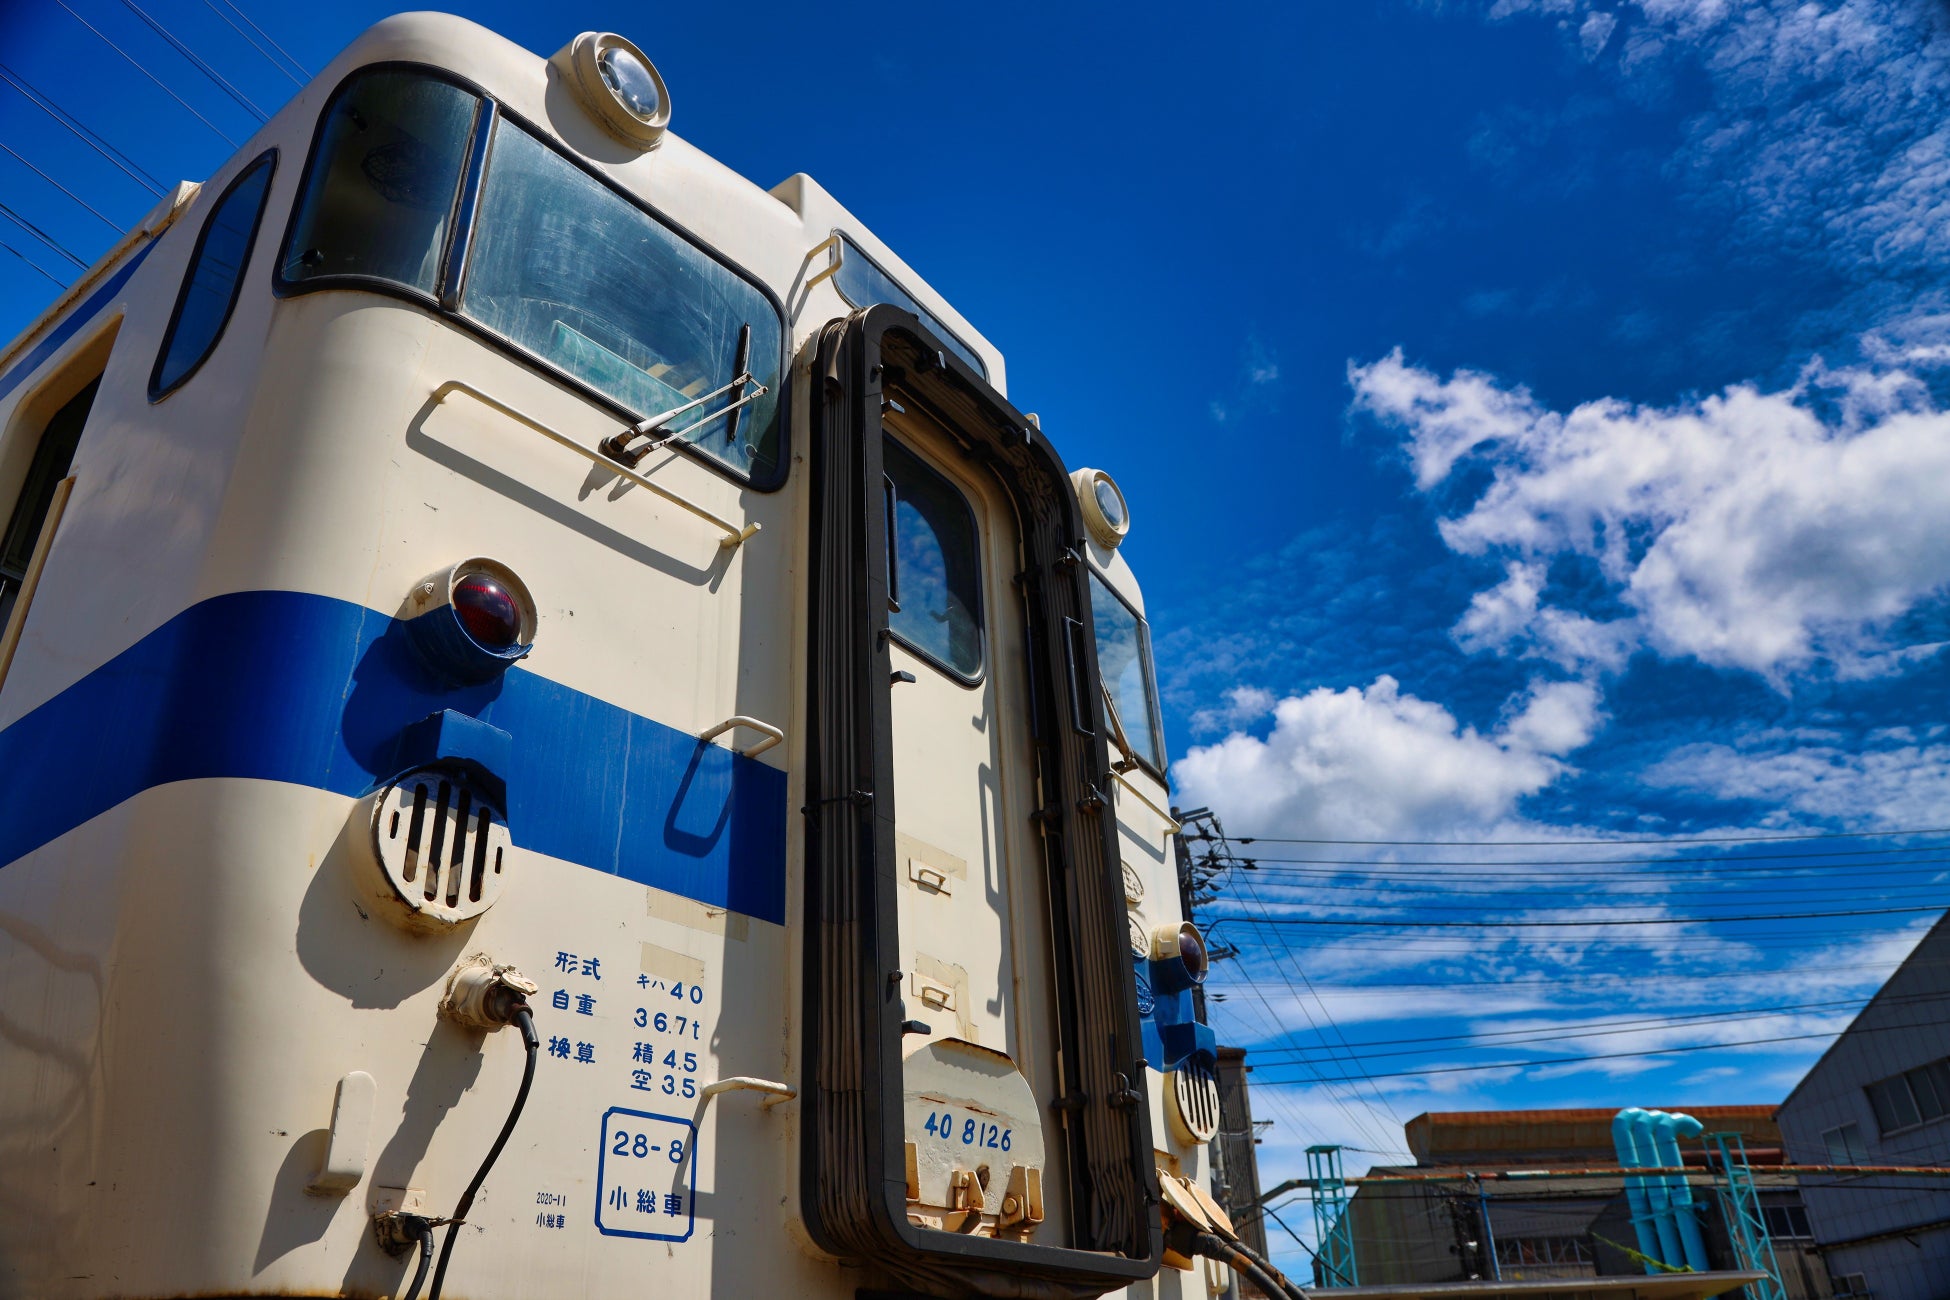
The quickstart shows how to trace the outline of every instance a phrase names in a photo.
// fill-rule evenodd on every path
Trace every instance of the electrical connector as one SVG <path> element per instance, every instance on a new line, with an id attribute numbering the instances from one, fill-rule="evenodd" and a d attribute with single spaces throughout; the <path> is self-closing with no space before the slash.
<path id="1" fill-rule="evenodd" d="M 492 1031 L 516 1023 L 520 1012 L 527 1008 L 527 998 L 539 992 L 539 985 L 524 976 L 511 964 L 496 964 L 487 954 L 477 953 L 465 959 L 449 978 L 446 994 L 440 1005 L 440 1015 L 470 1028 Z"/>

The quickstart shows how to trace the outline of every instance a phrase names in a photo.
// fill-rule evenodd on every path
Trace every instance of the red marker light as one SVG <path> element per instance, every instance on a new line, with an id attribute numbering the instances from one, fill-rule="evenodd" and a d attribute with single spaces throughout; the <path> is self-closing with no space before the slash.
<path id="1" fill-rule="evenodd" d="M 465 630 L 484 648 L 495 651 L 509 650 L 519 644 L 524 622 L 520 605 L 516 598 L 504 585 L 488 574 L 477 572 L 466 575 L 454 585 L 452 599 L 454 610 Z"/>
<path id="2" fill-rule="evenodd" d="M 1188 975 L 1193 982 L 1202 982 L 1209 968 L 1209 962 L 1203 941 L 1195 929 L 1188 925 L 1180 931 L 1178 938 L 1178 953 Z"/>

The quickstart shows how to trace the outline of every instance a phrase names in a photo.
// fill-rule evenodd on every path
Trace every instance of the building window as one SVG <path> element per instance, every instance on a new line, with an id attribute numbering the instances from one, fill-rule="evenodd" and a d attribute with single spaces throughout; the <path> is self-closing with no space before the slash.
<path id="1" fill-rule="evenodd" d="M 1776 1238 L 1812 1238 L 1812 1232 L 1805 1206 L 1798 1204 L 1783 1204 L 1779 1205 L 1763 1205 L 1762 1210 L 1764 1222 L 1770 1236 Z"/>
<path id="2" fill-rule="evenodd" d="M 1829 1163 L 1844 1165 L 1868 1163 L 1867 1151 L 1859 1126 L 1853 1122 L 1823 1131 L 1822 1135 Z"/>
<path id="3" fill-rule="evenodd" d="M 212 353 L 234 308 L 265 207 L 276 154 L 270 151 L 253 162 L 219 197 L 197 240 L 148 388 L 151 401 L 159 400 L 186 381 Z"/>
<path id="4" fill-rule="evenodd" d="M 1950 1058 L 1943 1058 L 1870 1084 L 1866 1090 L 1881 1133 L 1885 1135 L 1950 1115 Z"/>
<path id="5" fill-rule="evenodd" d="M 1865 1275 L 1858 1273 L 1833 1275 L 1833 1294 L 1836 1300 L 1869 1300 L 1873 1295 L 1866 1282 Z"/>
<path id="6" fill-rule="evenodd" d="M 1504 1266 L 1589 1265 L 1594 1261 L 1590 1245 L 1581 1237 L 1510 1237 L 1496 1240 L 1496 1253 L 1499 1264 Z"/>

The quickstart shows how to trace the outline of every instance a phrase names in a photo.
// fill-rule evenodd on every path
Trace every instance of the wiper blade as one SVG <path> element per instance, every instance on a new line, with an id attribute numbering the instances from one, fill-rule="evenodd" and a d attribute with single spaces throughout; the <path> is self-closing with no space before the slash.
<path id="1" fill-rule="evenodd" d="M 752 329 L 748 323 L 741 326 L 734 366 L 737 375 L 730 382 L 679 406 L 645 419 L 602 440 L 598 449 L 609 458 L 633 468 L 653 451 L 721 418 L 729 418 L 727 437 L 734 438 L 743 407 L 769 392 L 768 385 L 758 383 L 748 368 Z M 678 429 L 667 428 L 673 419 L 727 395 L 733 396 L 727 404 Z M 652 439 L 633 449 L 628 445 L 640 436 Z"/>

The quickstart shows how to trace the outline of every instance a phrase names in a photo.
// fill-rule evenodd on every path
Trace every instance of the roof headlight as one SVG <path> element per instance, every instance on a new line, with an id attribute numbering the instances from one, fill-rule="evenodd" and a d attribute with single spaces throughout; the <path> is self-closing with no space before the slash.
<path id="1" fill-rule="evenodd" d="M 1072 476 L 1085 524 L 1093 539 L 1107 548 L 1116 548 L 1128 533 L 1130 524 L 1129 508 L 1121 490 L 1106 472 L 1086 468 L 1075 471 Z"/>
<path id="2" fill-rule="evenodd" d="M 633 43 L 614 33 L 585 32 L 552 60 L 563 67 L 583 104 L 611 134 L 643 151 L 659 145 L 670 119 L 670 98 L 666 85 L 652 62 Z"/>

